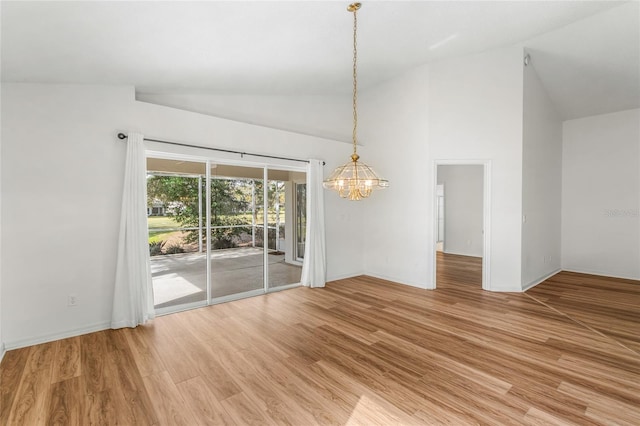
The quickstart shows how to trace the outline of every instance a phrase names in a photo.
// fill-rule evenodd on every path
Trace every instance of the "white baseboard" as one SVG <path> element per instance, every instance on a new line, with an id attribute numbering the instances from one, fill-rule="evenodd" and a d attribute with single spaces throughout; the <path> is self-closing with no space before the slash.
<path id="1" fill-rule="evenodd" d="M 352 278 L 359 276 L 366 275 L 364 272 L 359 272 L 355 273 L 343 274 L 328 276 L 326 280 L 327 284 L 329 282 L 335 281 Z"/>
<path id="2" fill-rule="evenodd" d="M 106 322 L 97 323 L 83 327 L 73 329 L 57 333 L 25 338 L 12 341 L 5 342 L 5 349 L 8 350 L 31 346 L 54 341 L 71 337 L 74 337 L 111 328 L 111 321 L 104 321 Z"/>
<path id="3" fill-rule="evenodd" d="M 6 352 L 4 343 L 0 342 L 0 362 L 1 362 Z"/>
<path id="4" fill-rule="evenodd" d="M 590 270 L 582 269 L 566 268 L 562 268 L 562 271 L 592 275 L 615 278 L 625 279 L 632 280 L 636 280 L 636 281 L 640 280 L 640 276 L 636 276 L 618 275 L 610 273 L 599 271 Z"/>
<path id="5" fill-rule="evenodd" d="M 523 286 L 522 291 L 524 292 L 547 280 L 548 279 L 562 271 L 561 267 L 557 269 L 550 273 L 544 276 L 534 280 Z"/>
<path id="6" fill-rule="evenodd" d="M 427 287 L 426 283 L 408 282 L 401 281 L 393 277 L 387 276 L 387 275 L 369 272 L 363 274 L 371 277 L 380 279 L 384 280 L 403 285 L 405 285 L 422 289 L 432 289 L 431 287 Z"/>
<path id="7" fill-rule="evenodd" d="M 493 288 L 493 287 L 489 290 L 485 290 L 494 293 L 519 293 L 523 292 L 522 288 L 507 288 L 503 287 Z"/>

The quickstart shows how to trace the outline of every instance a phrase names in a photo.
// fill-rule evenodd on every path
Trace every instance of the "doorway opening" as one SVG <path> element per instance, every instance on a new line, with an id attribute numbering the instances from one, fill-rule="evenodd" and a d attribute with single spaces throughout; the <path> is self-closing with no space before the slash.
<path id="1" fill-rule="evenodd" d="M 433 288 L 443 288 L 464 285 L 479 287 L 486 290 L 490 290 L 489 271 L 489 248 L 490 200 L 489 196 L 490 180 L 490 163 L 486 161 L 448 161 L 440 160 L 435 162 L 434 199 L 433 279 Z"/>

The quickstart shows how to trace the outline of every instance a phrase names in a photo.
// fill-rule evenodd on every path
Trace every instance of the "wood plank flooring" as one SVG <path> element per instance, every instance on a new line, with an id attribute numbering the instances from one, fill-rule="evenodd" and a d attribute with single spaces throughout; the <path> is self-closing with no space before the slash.
<path id="1" fill-rule="evenodd" d="M 338 425 L 499 424 L 640 425 L 640 282 L 562 272 L 524 294 L 491 293 L 480 290 L 480 260 L 442 254 L 438 260 L 438 290 L 422 290 L 364 276 L 330 283 L 323 289 L 300 288 L 161 317 L 136 329 L 110 330 L 7 352 L 0 366 L 0 425 L 91 424 L 156 425 L 333 424 Z"/>

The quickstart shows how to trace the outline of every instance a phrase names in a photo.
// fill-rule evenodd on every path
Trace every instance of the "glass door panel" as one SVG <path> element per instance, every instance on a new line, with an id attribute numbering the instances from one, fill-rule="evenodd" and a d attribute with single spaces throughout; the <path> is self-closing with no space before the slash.
<path id="1" fill-rule="evenodd" d="M 303 261 L 305 252 L 306 230 L 306 183 L 296 183 L 295 198 L 296 202 L 295 219 L 295 227 L 294 225 L 296 241 L 295 249 L 296 251 L 295 258 L 299 261 Z"/>
<path id="2" fill-rule="evenodd" d="M 240 294 L 264 289 L 263 208 L 263 168 L 257 168 L 223 165 L 212 165 L 210 182 L 211 200 L 210 220 L 211 230 L 210 238 L 211 262 L 211 292 L 212 298 L 230 297 Z"/>
<path id="3" fill-rule="evenodd" d="M 154 305 L 156 309 L 171 308 L 182 305 L 206 301 L 206 246 L 203 245 L 204 237 L 205 188 L 204 187 L 205 163 L 154 158 L 147 158 L 147 195 L 148 239 L 150 254 L 150 263 L 153 283 Z"/>
<path id="4" fill-rule="evenodd" d="M 295 189 L 294 178 L 301 174 L 304 180 L 304 173 L 275 170 L 268 170 L 268 198 L 267 202 L 268 210 L 268 237 L 267 241 L 268 253 L 268 284 L 270 289 L 300 283 L 301 266 L 296 257 L 296 246 L 294 225 L 297 207 L 294 193 Z"/>

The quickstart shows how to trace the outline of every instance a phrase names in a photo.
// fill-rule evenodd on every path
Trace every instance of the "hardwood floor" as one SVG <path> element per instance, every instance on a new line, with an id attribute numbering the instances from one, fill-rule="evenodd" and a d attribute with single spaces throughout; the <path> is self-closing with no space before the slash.
<path id="1" fill-rule="evenodd" d="M 635 352 L 640 354 L 640 301 L 638 289 L 639 281 L 611 278 L 604 280 L 600 277 L 574 273 L 564 272 L 553 277 L 546 282 L 544 286 L 537 286 L 526 293 L 537 301 L 557 310 L 597 332 L 608 336 L 618 341 L 620 345 L 624 346 Z"/>
<path id="2" fill-rule="evenodd" d="M 331 283 L 324 289 L 301 288 L 161 317 L 148 325 L 132 329 L 105 331 L 8 352 L 0 365 L 0 425 L 75 424 L 176 425 L 247 424 L 337 425 L 409 424 L 603 424 L 636 425 L 640 424 L 639 282 L 568 273 L 562 273 L 524 294 L 481 292 L 479 266 L 474 258 L 440 257 L 437 291 L 422 290 L 364 276 Z"/>

